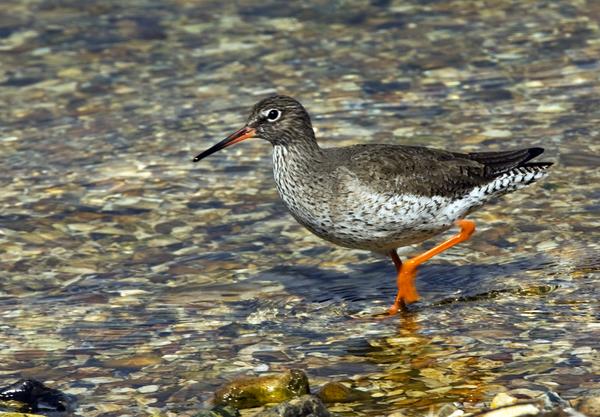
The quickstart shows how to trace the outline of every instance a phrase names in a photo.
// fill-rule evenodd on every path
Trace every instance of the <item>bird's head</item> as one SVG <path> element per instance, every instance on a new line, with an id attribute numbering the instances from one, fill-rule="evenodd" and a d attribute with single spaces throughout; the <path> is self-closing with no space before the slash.
<path id="1" fill-rule="evenodd" d="M 275 145 L 285 146 L 300 142 L 315 142 L 314 133 L 308 113 L 298 101 L 288 96 L 277 95 L 263 99 L 254 106 L 245 126 L 198 155 L 194 159 L 194 163 L 226 147 L 250 138 L 258 138 L 266 140 Z"/>

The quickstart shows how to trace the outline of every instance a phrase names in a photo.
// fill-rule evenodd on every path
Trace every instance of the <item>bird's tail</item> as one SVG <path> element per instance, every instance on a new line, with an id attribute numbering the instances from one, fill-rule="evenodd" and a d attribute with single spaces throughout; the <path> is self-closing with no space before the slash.
<path id="1" fill-rule="evenodd" d="M 550 162 L 529 162 L 543 153 L 545 149 L 538 147 L 528 148 L 508 151 L 496 152 L 469 153 L 469 158 L 485 165 L 485 175 L 490 178 L 488 183 L 478 188 L 475 192 L 480 192 L 485 196 L 495 197 L 524 187 L 546 176 L 548 168 L 553 164 Z"/>
<path id="2" fill-rule="evenodd" d="M 505 172 L 496 177 L 489 183 L 483 187 L 484 193 L 496 196 L 514 191 L 527 186 L 534 182 L 543 178 L 548 175 L 548 168 L 554 163 L 548 162 L 532 162 L 520 165 Z"/>

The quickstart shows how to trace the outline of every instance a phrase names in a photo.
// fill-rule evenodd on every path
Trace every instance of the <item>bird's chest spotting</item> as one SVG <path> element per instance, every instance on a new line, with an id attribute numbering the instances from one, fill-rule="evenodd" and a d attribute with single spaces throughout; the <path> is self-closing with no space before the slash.
<path id="1" fill-rule="evenodd" d="M 273 171 L 278 193 L 288 209 L 297 221 L 318 235 L 322 235 L 331 229 L 332 225 L 329 200 L 331 196 L 324 187 L 322 179 L 303 161 L 296 158 L 284 147 L 275 146 L 273 156 Z"/>

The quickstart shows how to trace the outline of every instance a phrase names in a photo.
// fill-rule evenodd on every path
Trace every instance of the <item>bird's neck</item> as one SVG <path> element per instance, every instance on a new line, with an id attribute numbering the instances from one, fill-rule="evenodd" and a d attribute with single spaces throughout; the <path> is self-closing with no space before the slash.
<path id="1" fill-rule="evenodd" d="M 292 171 L 305 170 L 311 170 L 312 167 L 322 161 L 323 154 L 322 150 L 318 145 L 316 141 L 310 142 L 305 141 L 296 143 L 275 144 L 273 147 L 273 155 L 274 167 L 276 170 L 280 169 L 284 170 L 291 169 Z"/>
<path id="2" fill-rule="evenodd" d="M 296 133 L 294 136 L 282 137 L 280 141 L 273 142 L 274 152 L 274 162 L 277 164 L 291 164 L 298 168 L 310 168 L 313 164 L 318 163 L 322 160 L 323 154 L 322 150 L 319 146 L 314 135 L 314 132 L 311 127 L 301 134 Z"/>

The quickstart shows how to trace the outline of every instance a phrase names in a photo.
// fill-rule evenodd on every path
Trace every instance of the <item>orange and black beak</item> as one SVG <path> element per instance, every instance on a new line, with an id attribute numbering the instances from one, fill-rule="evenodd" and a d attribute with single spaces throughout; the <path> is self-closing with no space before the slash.
<path id="1" fill-rule="evenodd" d="M 197 162 L 210 155 L 222 149 L 234 144 L 242 141 L 246 139 L 254 137 L 256 134 L 255 128 L 245 127 L 235 132 L 220 142 L 196 156 L 193 160 L 193 162 Z"/>

